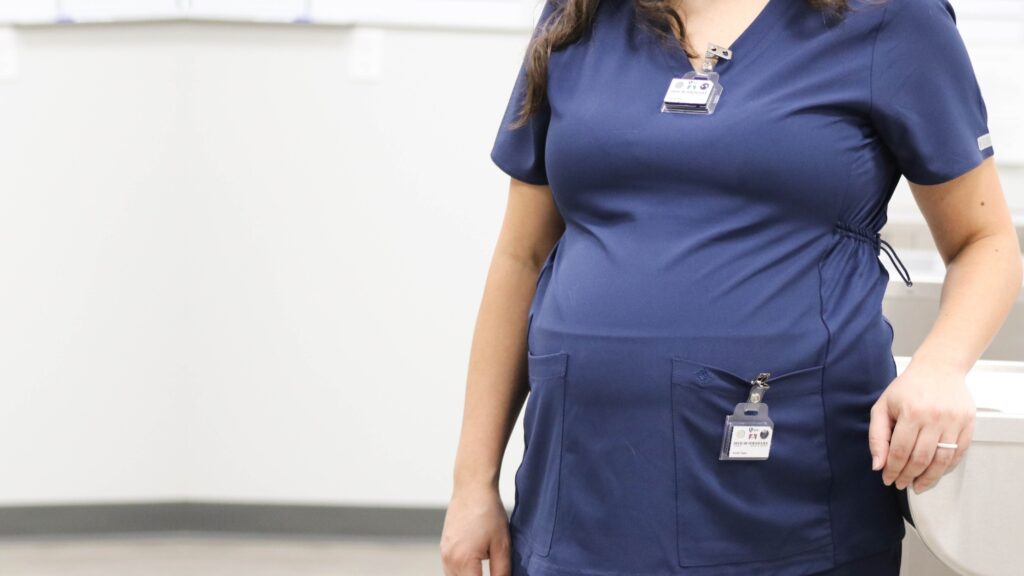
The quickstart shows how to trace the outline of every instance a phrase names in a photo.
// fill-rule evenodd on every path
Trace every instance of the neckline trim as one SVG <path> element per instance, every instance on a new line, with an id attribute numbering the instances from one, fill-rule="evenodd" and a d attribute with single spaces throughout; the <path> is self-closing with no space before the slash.
<path id="1" fill-rule="evenodd" d="M 792 0 L 769 0 L 766 4 L 734 41 L 726 48 L 734 52 L 733 58 L 745 58 L 754 53 L 754 50 L 767 35 L 767 33 L 780 23 L 782 9 Z M 694 67 L 680 45 L 676 45 L 678 49 L 673 52 L 681 55 L 685 65 L 684 73 L 693 70 L 700 73 L 699 69 Z M 715 65 L 715 71 L 731 68 L 732 59 L 719 58 Z M 697 47 L 698 50 L 703 51 L 704 47 Z"/>

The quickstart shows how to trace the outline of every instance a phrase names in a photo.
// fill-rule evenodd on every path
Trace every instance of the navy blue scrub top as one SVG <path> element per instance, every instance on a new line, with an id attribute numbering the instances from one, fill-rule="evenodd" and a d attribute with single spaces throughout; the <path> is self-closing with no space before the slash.
<path id="1" fill-rule="evenodd" d="M 867 437 L 870 407 L 897 374 L 891 351 L 893 331 L 880 305 L 890 276 L 880 258 L 887 205 L 901 175 L 920 185 L 949 181 L 993 155 L 985 105 L 949 0 L 891 0 L 877 5 L 855 0 L 844 19 L 825 18 L 802 0 L 771 0 L 732 45 L 733 58 L 716 62 L 724 92 L 711 116 L 660 112 L 669 82 L 692 68 L 681 47 L 665 45 L 640 25 L 631 0 L 600 1 L 591 33 L 551 55 L 545 108 L 520 129 L 509 129 L 525 94 L 525 60 L 520 69 L 490 156 L 502 171 L 527 183 L 548 184 L 566 228 L 544 262 L 526 321 L 530 394 L 524 410 L 524 454 L 515 477 L 515 503 L 510 520 L 515 574 L 535 576 L 636 575 L 812 574 L 889 550 L 904 537 L 905 492 L 883 483 L 872 469 Z M 725 416 L 748 394 L 750 380 L 763 371 L 772 373 L 764 399 L 775 425 L 769 459 L 758 461 L 719 461 Z M 562 2 L 547 0 L 534 35 Z"/>

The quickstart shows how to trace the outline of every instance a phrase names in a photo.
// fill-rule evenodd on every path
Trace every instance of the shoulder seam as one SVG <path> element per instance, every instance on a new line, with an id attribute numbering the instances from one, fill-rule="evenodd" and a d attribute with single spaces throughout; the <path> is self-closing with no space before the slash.
<path id="1" fill-rule="evenodd" d="M 874 76 L 874 66 L 876 49 L 882 28 L 883 28 L 886 20 L 888 11 L 891 5 L 896 0 L 887 0 L 878 24 L 876 28 L 871 51 L 871 60 L 869 68 L 869 100 L 868 115 L 870 119 L 874 114 L 873 80 Z"/>

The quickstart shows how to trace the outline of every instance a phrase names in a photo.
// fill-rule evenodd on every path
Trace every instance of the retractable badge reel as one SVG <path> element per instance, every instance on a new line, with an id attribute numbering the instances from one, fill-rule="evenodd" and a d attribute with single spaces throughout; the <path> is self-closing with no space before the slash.
<path id="1" fill-rule="evenodd" d="M 661 111 L 670 113 L 713 114 L 722 92 L 722 87 L 719 81 L 719 74 L 712 69 L 718 57 L 731 60 L 733 51 L 709 42 L 703 58 L 700 72 L 691 69 L 680 78 L 673 78 L 664 99 Z"/>
<path id="2" fill-rule="evenodd" d="M 719 460 L 764 460 L 768 459 L 773 433 L 773 423 L 768 414 L 768 405 L 762 401 L 768 386 L 767 381 L 770 376 L 770 372 L 761 372 L 751 383 L 751 388 L 746 401 L 737 404 L 732 414 L 726 416 L 723 438 Z"/>

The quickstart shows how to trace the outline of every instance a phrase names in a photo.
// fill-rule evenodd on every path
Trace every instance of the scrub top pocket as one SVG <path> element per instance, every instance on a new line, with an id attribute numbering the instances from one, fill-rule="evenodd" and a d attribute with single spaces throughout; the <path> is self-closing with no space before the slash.
<path id="1" fill-rule="evenodd" d="M 528 377 L 530 389 L 523 415 L 524 439 L 524 455 L 515 475 L 516 497 L 509 524 L 533 544 L 537 555 L 546 556 L 550 549 L 554 525 L 560 479 L 565 396 L 565 381 L 569 356 L 567 352 L 536 354 L 527 351 Z"/>
<path id="2" fill-rule="evenodd" d="M 764 399 L 775 426 L 768 460 L 750 461 L 718 460 L 726 416 L 732 414 L 737 403 L 745 401 L 755 374 L 746 377 L 694 360 L 676 356 L 672 358 L 671 386 L 672 430 L 675 453 L 676 524 L 679 565 L 686 567 L 772 560 L 832 545 L 829 497 L 831 474 L 826 442 L 822 391 L 823 365 L 806 367 L 770 376 Z"/>

